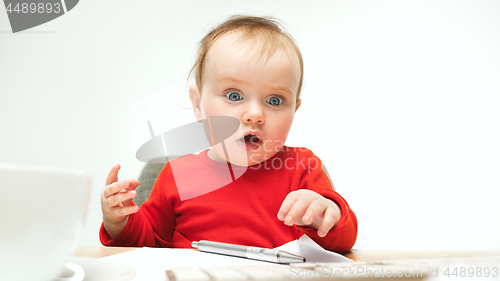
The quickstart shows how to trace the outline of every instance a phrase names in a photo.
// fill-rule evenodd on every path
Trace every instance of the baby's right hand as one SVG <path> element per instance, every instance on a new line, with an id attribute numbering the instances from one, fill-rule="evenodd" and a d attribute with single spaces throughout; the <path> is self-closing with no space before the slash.
<path id="1" fill-rule="evenodd" d="M 118 181 L 118 172 L 120 168 L 120 164 L 116 164 L 109 173 L 106 181 L 106 185 L 101 195 L 101 206 L 103 214 L 103 224 L 111 238 L 116 238 L 126 225 L 128 220 L 128 215 L 137 212 L 139 208 L 135 205 L 131 207 L 131 201 L 137 194 L 135 190 L 139 184 L 137 180 L 133 179 Z"/>

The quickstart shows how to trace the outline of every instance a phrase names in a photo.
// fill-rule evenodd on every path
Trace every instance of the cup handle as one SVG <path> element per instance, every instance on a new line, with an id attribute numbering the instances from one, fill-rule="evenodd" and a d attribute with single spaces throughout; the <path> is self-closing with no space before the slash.
<path id="1" fill-rule="evenodd" d="M 83 281 L 85 276 L 85 273 L 82 267 L 78 265 L 71 263 L 66 263 L 65 268 L 59 277 L 54 280 L 55 281 Z"/>

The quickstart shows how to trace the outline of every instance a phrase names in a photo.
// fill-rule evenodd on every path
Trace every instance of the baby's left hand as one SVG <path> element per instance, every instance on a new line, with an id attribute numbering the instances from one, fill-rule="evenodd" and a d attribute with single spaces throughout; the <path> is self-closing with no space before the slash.
<path id="1" fill-rule="evenodd" d="M 278 219 L 287 225 L 292 226 L 295 224 L 301 226 L 308 226 L 318 230 L 318 236 L 323 237 L 328 233 L 328 231 L 338 223 L 341 217 L 341 211 L 337 204 L 315 192 L 310 190 L 301 189 L 296 191 L 290 192 L 284 200 L 278 213 Z"/>

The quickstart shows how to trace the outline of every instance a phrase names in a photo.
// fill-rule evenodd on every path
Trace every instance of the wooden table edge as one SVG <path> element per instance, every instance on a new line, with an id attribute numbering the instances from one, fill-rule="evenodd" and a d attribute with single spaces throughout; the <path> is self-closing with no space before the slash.
<path id="1" fill-rule="evenodd" d="M 341 254 L 355 261 L 360 261 L 371 262 L 383 260 L 419 259 L 435 259 L 442 258 L 465 257 L 494 256 L 500 256 L 500 250 L 467 251 L 465 250 L 367 250 L 353 249 L 347 252 Z M 85 257 L 100 258 L 127 252 L 141 248 L 135 247 L 116 247 L 94 246 L 78 246 L 73 256 Z"/>

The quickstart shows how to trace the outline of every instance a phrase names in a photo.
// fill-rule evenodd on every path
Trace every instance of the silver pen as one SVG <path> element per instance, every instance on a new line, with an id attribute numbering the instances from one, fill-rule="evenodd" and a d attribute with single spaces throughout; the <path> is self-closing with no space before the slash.
<path id="1" fill-rule="evenodd" d="M 192 247 L 200 250 L 206 252 L 214 253 L 247 258 L 256 260 L 287 264 L 292 263 L 305 262 L 305 258 L 283 251 L 257 247 L 248 246 L 244 246 L 226 243 L 217 242 L 203 240 L 197 241 L 192 241 Z"/>

